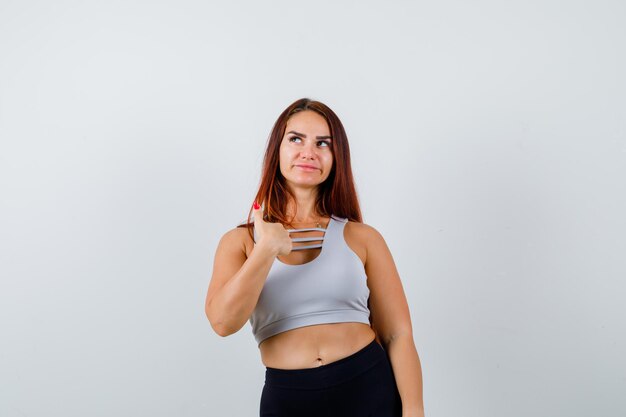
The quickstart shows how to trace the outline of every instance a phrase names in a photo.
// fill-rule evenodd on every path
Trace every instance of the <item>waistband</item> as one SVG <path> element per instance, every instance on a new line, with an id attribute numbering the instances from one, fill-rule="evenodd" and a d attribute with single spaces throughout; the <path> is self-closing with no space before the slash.
<path id="1" fill-rule="evenodd" d="M 304 390 L 320 389 L 330 387 L 347 381 L 369 370 L 379 363 L 383 360 L 388 360 L 386 352 L 382 346 L 374 339 L 370 344 L 349 356 L 319 367 L 300 369 L 281 369 L 266 367 L 265 378 L 265 384 L 269 386 L 281 388 Z"/>

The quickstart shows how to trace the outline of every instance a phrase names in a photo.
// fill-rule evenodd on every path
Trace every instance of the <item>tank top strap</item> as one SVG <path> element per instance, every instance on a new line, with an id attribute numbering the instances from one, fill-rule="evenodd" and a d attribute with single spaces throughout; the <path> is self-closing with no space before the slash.
<path id="1" fill-rule="evenodd" d="M 345 224 L 345 219 L 341 218 L 331 215 L 327 231 L 325 236 L 324 243 L 324 250 L 329 254 L 335 253 L 339 253 L 344 241 L 343 238 L 343 231 Z"/>

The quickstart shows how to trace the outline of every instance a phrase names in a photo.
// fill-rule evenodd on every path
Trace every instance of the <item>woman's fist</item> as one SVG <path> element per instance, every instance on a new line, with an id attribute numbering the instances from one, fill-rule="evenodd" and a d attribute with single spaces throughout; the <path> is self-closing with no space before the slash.
<path id="1" fill-rule="evenodd" d="M 256 245 L 266 245 L 272 249 L 277 255 L 288 255 L 292 249 L 292 241 L 288 231 L 287 231 L 281 223 L 271 223 L 263 221 L 263 211 L 259 205 L 254 201 L 253 209 L 254 227 L 256 231 L 257 240 Z"/>

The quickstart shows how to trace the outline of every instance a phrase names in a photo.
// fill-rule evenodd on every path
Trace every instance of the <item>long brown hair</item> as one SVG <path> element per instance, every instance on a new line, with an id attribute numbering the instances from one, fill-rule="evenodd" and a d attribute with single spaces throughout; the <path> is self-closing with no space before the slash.
<path id="1" fill-rule="evenodd" d="M 352 221 L 362 223 L 362 217 L 354 183 L 351 166 L 349 146 L 346 133 L 340 119 L 329 107 L 322 103 L 308 98 L 302 98 L 295 101 L 282 112 L 275 123 L 269 137 L 264 157 L 260 185 L 254 200 L 263 206 L 263 216 L 265 221 L 289 224 L 286 214 L 286 210 L 289 196 L 295 200 L 295 196 L 288 189 L 285 179 L 280 171 L 279 160 L 279 151 L 288 120 L 293 114 L 307 110 L 314 111 L 324 117 L 328 124 L 332 138 L 333 164 L 328 178 L 319 185 L 316 203 L 316 210 L 320 215 L 342 217 Z M 241 224 L 237 227 L 248 227 L 252 238 L 252 207 L 250 207 L 246 223 Z"/>

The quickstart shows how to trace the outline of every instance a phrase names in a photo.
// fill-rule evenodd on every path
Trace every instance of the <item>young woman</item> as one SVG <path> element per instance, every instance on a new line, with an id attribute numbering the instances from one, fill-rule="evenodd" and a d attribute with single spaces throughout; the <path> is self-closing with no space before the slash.
<path id="1" fill-rule="evenodd" d="M 413 338 L 409 310 L 399 275 L 385 240 L 376 229 L 363 223 L 353 180 L 347 136 L 338 116 L 323 103 L 305 98 L 296 101 L 283 111 L 273 127 L 264 158 L 262 180 L 247 222 L 225 233 L 218 244 L 214 260 L 214 267 L 206 299 L 205 312 L 216 334 L 227 336 L 238 331 L 249 321 L 265 367 L 265 381 L 260 400 L 260 416 L 424 417 L 421 366 Z"/>

